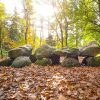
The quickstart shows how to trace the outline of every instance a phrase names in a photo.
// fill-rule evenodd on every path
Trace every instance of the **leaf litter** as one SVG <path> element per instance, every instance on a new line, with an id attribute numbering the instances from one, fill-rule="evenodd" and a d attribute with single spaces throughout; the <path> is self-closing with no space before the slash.
<path id="1" fill-rule="evenodd" d="M 20 68 L 4 67 L 0 67 L 0 100 L 6 100 L 4 99 L 11 100 L 100 100 L 100 67 L 90 67 L 86 66 L 78 67 L 67 68 L 60 66 L 49 66 L 43 67 L 32 64 L 32 65 L 24 67 L 25 68 Z"/>

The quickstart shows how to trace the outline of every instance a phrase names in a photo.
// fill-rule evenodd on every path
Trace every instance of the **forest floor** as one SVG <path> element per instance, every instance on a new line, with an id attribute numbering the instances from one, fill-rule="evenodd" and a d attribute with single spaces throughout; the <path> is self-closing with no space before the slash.
<path id="1" fill-rule="evenodd" d="M 60 66 L 47 66 L 45 67 L 39 66 L 32 64 L 32 65 L 24 67 L 25 68 L 20 68 L 4 67 L 0 67 L 0 100 L 100 100 L 100 67 L 85 67 L 87 66 L 68 68 Z"/>

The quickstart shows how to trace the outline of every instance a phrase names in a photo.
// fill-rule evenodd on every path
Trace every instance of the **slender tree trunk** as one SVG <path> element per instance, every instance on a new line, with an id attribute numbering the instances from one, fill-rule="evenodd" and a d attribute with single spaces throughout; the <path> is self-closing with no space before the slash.
<path id="1" fill-rule="evenodd" d="M 33 40 L 34 48 L 33 49 L 35 50 L 36 38 L 36 29 L 34 29 L 34 35 Z"/>
<path id="2" fill-rule="evenodd" d="M 27 44 L 27 38 L 28 28 L 27 26 L 25 33 L 25 44 Z"/>
<path id="3" fill-rule="evenodd" d="M 25 15 L 24 16 L 26 24 L 25 22 L 26 26 L 25 24 L 25 34 L 24 32 L 25 37 L 24 35 L 25 40 L 25 44 L 27 44 L 28 40 L 27 42 L 27 37 L 29 25 L 28 22 L 29 18 L 28 15 L 29 17 L 28 12 L 26 6 L 26 2 L 27 1 L 23 0 L 24 13 Z"/>
<path id="4" fill-rule="evenodd" d="M 65 18 L 65 38 L 66 46 L 68 46 L 68 26 L 69 28 L 68 23 L 66 16 L 65 17 L 64 20 Z M 65 15 L 65 13 L 63 14 Z"/>
<path id="5" fill-rule="evenodd" d="M 43 27 L 41 23 L 41 27 L 40 38 L 40 47 L 42 44 L 42 39 Z"/>
<path id="6" fill-rule="evenodd" d="M 2 38 L 1 27 L 0 30 L 0 55 L 2 59 L 3 57 L 2 46 Z"/>
<path id="7" fill-rule="evenodd" d="M 100 16 L 100 0 L 98 0 L 98 4 L 99 10 L 99 18 Z"/>
<path id="8" fill-rule="evenodd" d="M 44 29 L 43 24 L 44 19 L 43 18 L 39 21 L 41 21 L 41 27 L 40 38 L 40 47 L 42 45 L 43 35 L 43 27 Z"/>
<path id="9" fill-rule="evenodd" d="M 59 40 L 59 38 L 58 33 L 56 33 L 57 39 L 57 44 Z"/>
<path id="10" fill-rule="evenodd" d="M 78 46 L 78 34 L 76 32 L 76 36 L 75 40 L 76 44 L 76 49 Z"/>
<path id="11" fill-rule="evenodd" d="M 57 39 L 56 38 L 57 43 L 60 42 L 61 44 L 61 39 L 59 37 L 57 30 L 57 25 L 55 30 L 52 26 L 51 24 L 51 28 L 55 31 Z"/>
<path id="12" fill-rule="evenodd" d="M 55 29 L 56 33 L 57 40 L 56 40 L 58 44 L 59 40 L 59 37 L 57 31 L 57 27 L 56 25 L 56 31 Z"/>
<path id="13" fill-rule="evenodd" d="M 61 34 L 61 44 L 63 48 L 64 46 L 63 42 L 64 42 L 63 34 L 62 25 L 59 23 Z"/>
<path id="14" fill-rule="evenodd" d="M 40 31 L 40 47 L 42 44 L 42 33 Z"/>
<path id="15" fill-rule="evenodd" d="M 65 38 L 66 46 L 68 46 L 68 26 L 66 24 L 65 31 Z"/>

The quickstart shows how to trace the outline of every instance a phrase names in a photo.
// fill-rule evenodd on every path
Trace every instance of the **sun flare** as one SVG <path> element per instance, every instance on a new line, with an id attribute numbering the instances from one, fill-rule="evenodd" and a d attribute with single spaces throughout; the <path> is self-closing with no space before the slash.
<path id="1" fill-rule="evenodd" d="M 37 14 L 41 16 L 42 17 L 46 17 L 44 18 L 48 17 L 51 17 L 53 14 L 54 13 L 53 10 L 52 6 L 47 4 L 41 4 L 43 5 L 38 5 L 36 6 L 36 10 Z"/>

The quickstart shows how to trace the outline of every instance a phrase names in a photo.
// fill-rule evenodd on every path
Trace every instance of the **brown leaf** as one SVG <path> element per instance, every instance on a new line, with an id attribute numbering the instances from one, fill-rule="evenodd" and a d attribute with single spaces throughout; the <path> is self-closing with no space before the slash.
<path id="1" fill-rule="evenodd" d="M 66 100 L 66 97 L 64 95 L 60 94 L 59 96 L 58 94 L 58 100 Z"/>

